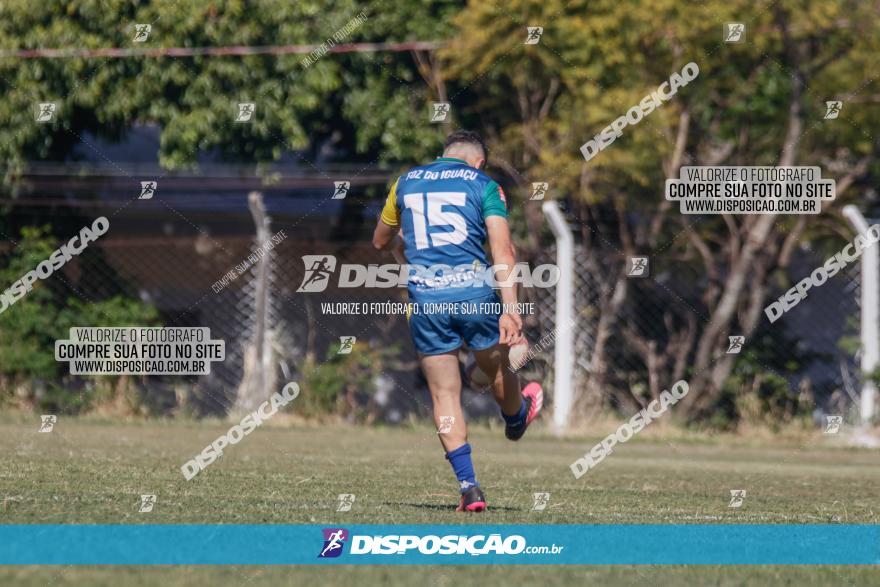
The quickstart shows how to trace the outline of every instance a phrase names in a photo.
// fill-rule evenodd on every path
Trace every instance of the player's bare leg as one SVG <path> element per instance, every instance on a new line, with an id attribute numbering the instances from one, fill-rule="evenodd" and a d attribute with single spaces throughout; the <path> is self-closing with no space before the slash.
<path id="1" fill-rule="evenodd" d="M 505 367 L 508 363 L 508 345 L 498 344 L 488 349 L 473 352 L 474 358 L 481 371 L 488 377 L 495 400 L 505 415 L 512 416 L 516 415 L 521 408 L 522 397 L 518 375 Z"/>
<path id="2" fill-rule="evenodd" d="M 462 415 L 460 399 L 461 393 L 461 382 L 458 365 L 458 350 L 447 353 L 428 356 L 420 356 L 420 362 L 422 370 L 427 380 L 432 399 L 434 412 L 434 421 L 438 431 L 438 437 L 446 452 L 450 452 L 464 445 L 467 441 L 467 427 Z M 450 420 L 443 420 L 452 416 L 451 429 L 449 426 Z"/>
<path id="3" fill-rule="evenodd" d="M 515 372 L 508 368 L 509 347 L 504 344 L 498 344 L 488 349 L 474 352 L 474 358 L 479 368 L 488 377 L 495 400 L 501 409 L 506 424 L 505 435 L 509 440 L 519 440 L 524 434 L 526 429 L 541 411 L 543 404 L 543 390 L 537 382 L 531 382 L 521 391 L 519 378 Z"/>
<path id="4" fill-rule="evenodd" d="M 438 436 L 460 484 L 461 500 L 456 511 L 483 511 L 486 507 L 485 498 L 476 480 L 471 459 L 471 448 L 467 441 L 467 429 L 461 408 L 461 381 L 458 362 L 458 350 L 446 353 L 420 357 L 420 363 L 431 393 L 434 411 L 434 419 L 438 432 Z"/>

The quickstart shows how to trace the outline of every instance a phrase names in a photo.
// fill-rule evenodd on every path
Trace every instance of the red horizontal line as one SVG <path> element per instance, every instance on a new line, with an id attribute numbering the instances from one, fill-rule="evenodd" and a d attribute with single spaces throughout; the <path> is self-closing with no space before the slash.
<path id="1" fill-rule="evenodd" d="M 104 57 L 116 58 L 135 57 L 175 57 L 268 55 L 307 54 L 317 49 L 322 45 L 281 45 L 279 46 L 241 46 L 186 48 L 176 47 L 111 48 L 93 49 L 38 49 L 0 50 L 0 57 L 13 57 L 25 59 L 44 58 L 81 58 Z M 354 43 L 334 46 L 327 48 L 327 53 L 378 52 L 386 51 L 397 52 L 416 50 L 432 50 L 440 47 L 443 43 L 419 41 L 398 43 Z"/>

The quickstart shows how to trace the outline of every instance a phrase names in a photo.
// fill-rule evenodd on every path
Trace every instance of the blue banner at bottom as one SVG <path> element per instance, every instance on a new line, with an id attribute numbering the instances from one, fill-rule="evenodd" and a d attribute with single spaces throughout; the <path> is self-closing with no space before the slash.
<path id="1" fill-rule="evenodd" d="M 68 525 L 0 525 L 0 565 L 225 565 L 440 564 L 496 565 L 500 564 L 635 565 L 697 564 L 744 565 L 880 565 L 880 525 L 336 525 Z"/>

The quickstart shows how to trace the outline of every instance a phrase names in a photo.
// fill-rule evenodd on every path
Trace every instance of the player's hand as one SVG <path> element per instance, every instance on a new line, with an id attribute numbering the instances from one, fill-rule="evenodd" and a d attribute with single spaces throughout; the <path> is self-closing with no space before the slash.
<path id="1" fill-rule="evenodd" d="M 518 313 L 503 313 L 499 319 L 499 330 L 500 338 L 499 342 L 502 344 L 511 345 L 516 344 L 522 337 L 522 320 Z"/>

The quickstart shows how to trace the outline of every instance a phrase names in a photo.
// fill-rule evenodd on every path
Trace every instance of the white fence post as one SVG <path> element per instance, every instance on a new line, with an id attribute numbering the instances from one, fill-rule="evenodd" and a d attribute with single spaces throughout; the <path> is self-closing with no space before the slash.
<path id="1" fill-rule="evenodd" d="M 574 237 L 556 201 L 543 202 L 542 210 L 547 218 L 556 240 L 557 248 L 557 263 L 560 273 L 560 279 L 556 286 L 556 297 L 555 320 L 556 334 L 554 356 L 554 388 L 553 401 L 554 405 L 553 418 L 554 427 L 557 434 L 566 430 L 569 424 L 573 400 L 573 365 L 575 361 L 574 342 Z"/>
<path id="2" fill-rule="evenodd" d="M 866 375 L 875 371 L 880 361 L 880 300 L 877 293 L 880 288 L 880 244 L 874 244 L 863 249 L 860 262 L 861 270 L 861 318 L 860 325 L 861 347 L 861 366 L 863 382 L 860 400 L 860 408 L 861 422 L 864 427 L 869 425 L 875 413 L 876 384 Z M 843 214 L 858 234 L 866 232 L 870 226 L 856 206 L 848 205 L 843 208 Z"/>
<path id="3" fill-rule="evenodd" d="M 268 279 L 271 254 L 267 253 L 260 257 L 256 264 L 253 320 L 254 324 L 252 338 L 245 349 L 243 361 L 243 375 L 236 394 L 235 414 L 239 414 L 254 410 L 269 395 L 270 391 L 277 388 L 275 371 L 272 367 L 271 331 L 268 314 L 269 306 L 269 289 Z M 269 242 L 271 221 L 266 212 L 262 192 L 249 192 L 248 202 L 256 227 L 256 249 L 261 248 Z"/>

